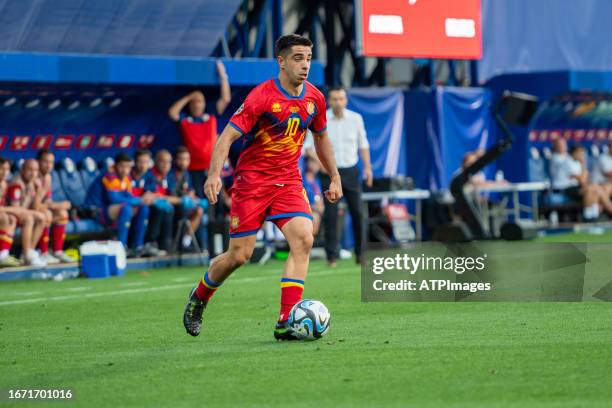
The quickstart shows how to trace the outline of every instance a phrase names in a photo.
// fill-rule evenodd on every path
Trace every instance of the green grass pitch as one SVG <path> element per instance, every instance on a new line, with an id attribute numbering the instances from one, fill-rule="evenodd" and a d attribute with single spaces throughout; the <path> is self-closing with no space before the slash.
<path id="1" fill-rule="evenodd" d="M 612 306 L 602 303 L 360 303 L 360 270 L 351 262 L 342 262 L 333 271 L 320 261 L 312 264 L 304 296 L 322 300 L 332 312 L 332 327 L 328 336 L 316 342 L 276 343 L 271 335 L 278 311 L 280 264 L 277 260 L 264 267 L 247 266 L 238 271 L 216 294 L 205 314 L 203 333 L 195 339 L 187 335 L 182 326 L 182 313 L 188 291 L 202 273 L 202 268 L 182 268 L 129 273 L 125 278 L 55 282 L 0 282 L 0 387 L 6 395 L 6 388 L 71 388 L 75 394 L 74 402 L 14 402 L 11 406 L 156 407 L 274 406 L 311 407 L 365 406 L 434 407 L 612 407 Z M 0 405 L 9 404 L 4 395 Z"/>

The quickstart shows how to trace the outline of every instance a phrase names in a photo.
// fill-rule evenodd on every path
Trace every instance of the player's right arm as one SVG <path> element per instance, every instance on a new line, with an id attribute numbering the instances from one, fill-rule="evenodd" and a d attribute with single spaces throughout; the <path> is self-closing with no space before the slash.
<path id="1" fill-rule="evenodd" d="M 242 133 L 232 126 L 228 124 L 222 132 L 215 145 L 212 155 L 207 179 L 204 185 L 204 192 L 209 201 L 209 203 L 214 205 L 217 201 L 217 197 L 223 186 L 221 179 L 221 172 L 223 165 L 229 154 L 232 143 L 241 137 Z"/>
<path id="2" fill-rule="evenodd" d="M 223 186 L 221 179 L 221 172 L 226 159 L 227 159 L 232 143 L 251 130 L 255 125 L 264 111 L 267 104 L 265 95 L 262 92 L 262 84 L 252 90 L 246 98 L 243 103 L 234 114 L 218 139 L 216 143 L 212 154 L 211 161 L 206 182 L 204 186 L 204 191 L 210 203 L 214 205 L 217 201 L 217 197 Z"/>

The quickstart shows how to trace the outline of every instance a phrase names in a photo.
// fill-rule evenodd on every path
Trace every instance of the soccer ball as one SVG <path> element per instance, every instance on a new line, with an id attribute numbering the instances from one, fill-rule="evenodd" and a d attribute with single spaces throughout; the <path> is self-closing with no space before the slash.
<path id="1" fill-rule="evenodd" d="M 302 340 L 310 341 L 318 339 L 326 335 L 329 330 L 331 317 L 329 312 L 324 304 L 316 300 L 302 300 L 292 307 L 289 316 L 288 323 L 296 336 Z"/>

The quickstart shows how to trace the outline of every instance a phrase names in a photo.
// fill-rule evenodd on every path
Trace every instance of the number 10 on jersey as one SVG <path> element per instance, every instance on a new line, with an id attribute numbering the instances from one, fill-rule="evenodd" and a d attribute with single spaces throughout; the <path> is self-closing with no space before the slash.
<path id="1" fill-rule="evenodd" d="M 287 127 L 285 132 L 284 134 L 292 137 L 296 135 L 300 122 L 300 118 L 293 117 L 288 119 Z"/>

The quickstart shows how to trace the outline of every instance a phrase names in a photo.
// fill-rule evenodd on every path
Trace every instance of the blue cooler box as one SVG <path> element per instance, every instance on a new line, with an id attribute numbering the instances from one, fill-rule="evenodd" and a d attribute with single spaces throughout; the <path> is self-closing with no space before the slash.
<path id="1" fill-rule="evenodd" d="M 126 256 L 124 247 L 119 241 L 90 241 L 82 244 L 79 249 L 81 257 L 81 263 L 83 274 L 89 278 L 106 278 L 112 276 L 121 276 L 125 274 L 126 262 Z"/>

